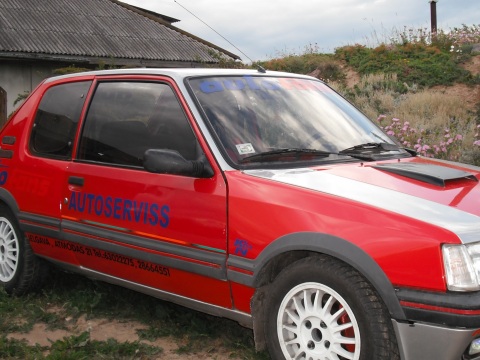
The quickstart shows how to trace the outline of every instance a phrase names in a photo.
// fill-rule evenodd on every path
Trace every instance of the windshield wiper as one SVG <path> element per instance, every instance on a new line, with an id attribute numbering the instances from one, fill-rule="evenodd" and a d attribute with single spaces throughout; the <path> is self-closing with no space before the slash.
<path id="1" fill-rule="evenodd" d="M 397 145 L 383 142 L 379 143 L 371 142 L 368 143 L 366 143 L 347 148 L 339 152 L 339 154 L 346 153 L 354 152 L 377 151 L 396 151 L 400 149 Z"/>
<path id="2" fill-rule="evenodd" d="M 240 163 L 246 163 L 277 160 L 283 156 L 293 157 L 297 160 L 301 160 L 304 156 L 311 157 L 311 156 L 318 157 L 328 157 L 331 155 L 341 155 L 364 160 L 375 160 L 382 156 L 380 153 L 394 151 L 399 151 L 400 149 L 397 145 L 388 143 L 375 143 L 372 142 L 358 145 L 343 150 L 337 153 L 314 149 L 288 148 L 277 149 L 249 156 L 240 160 Z"/>
<path id="3" fill-rule="evenodd" d="M 341 155 L 347 155 L 361 159 L 374 160 L 378 159 L 380 153 L 384 152 L 397 151 L 401 150 L 397 145 L 383 142 L 375 143 L 377 142 L 370 142 L 368 143 L 361 144 L 341 150 L 338 154 Z"/>
<path id="4" fill-rule="evenodd" d="M 324 157 L 328 157 L 334 153 L 313 149 L 289 148 L 284 148 L 282 149 L 277 149 L 249 156 L 240 160 L 241 163 L 245 163 L 261 161 L 266 160 L 275 160 L 285 155 L 292 156 L 297 159 L 301 159 L 301 157 L 307 155 L 307 156 Z"/>

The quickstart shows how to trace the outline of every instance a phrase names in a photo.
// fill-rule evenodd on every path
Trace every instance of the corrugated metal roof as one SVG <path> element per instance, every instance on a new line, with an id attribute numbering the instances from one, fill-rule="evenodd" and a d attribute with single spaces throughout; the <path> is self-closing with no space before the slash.
<path id="1" fill-rule="evenodd" d="M 190 62 L 199 62 L 216 63 L 219 59 L 212 55 L 212 50 L 221 52 L 229 57 L 238 59 L 238 56 L 183 31 L 175 27 L 160 17 L 114 0 L 0 0 L 0 52 L 9 53 L 23 53 L 76 56 L 102 58 L 114 58 Z"/>

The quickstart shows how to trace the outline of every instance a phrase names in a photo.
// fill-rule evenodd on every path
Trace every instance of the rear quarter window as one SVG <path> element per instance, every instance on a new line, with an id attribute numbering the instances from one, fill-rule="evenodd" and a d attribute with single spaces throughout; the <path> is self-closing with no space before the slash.
<path id="1" fill-rule="evenodd" d="M 60 159 L 71 159 L 72 147 L 80 116 L 91 81 L 83 81 L 74 83 L 62 84 L 52 87 L 46 91 L 41 101 L 36 114 L 30 139 L 30 151 L 35 155 Z"/>

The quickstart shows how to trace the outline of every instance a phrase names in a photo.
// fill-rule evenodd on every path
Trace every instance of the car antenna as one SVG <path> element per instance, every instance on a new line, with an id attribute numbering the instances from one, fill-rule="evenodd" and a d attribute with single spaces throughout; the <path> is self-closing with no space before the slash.
<path id="1" fill-rule="evenodd" d="M 243 55 L 255 66 L 256 66 L 258 71 L 262 73 L 266 73 L 266 70 L 262 66 L 258 64 L 254 64 L 254 61 L 247 55 L 230 41 L 200 18 L 191 11 L 181 4 L 176 0 L 173 1 L 176 3 L 186 11 L 196 18 L 209 28 L 226 41 Z"/>

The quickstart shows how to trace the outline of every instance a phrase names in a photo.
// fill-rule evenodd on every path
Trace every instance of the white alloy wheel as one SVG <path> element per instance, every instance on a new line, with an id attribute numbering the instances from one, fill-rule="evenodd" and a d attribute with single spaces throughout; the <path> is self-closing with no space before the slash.
<path id="1" fill-rule="evenodd" d="M 277 319 L 277 333 L 281 349 L 286 359 L 305 360 L 342 360 L 346 359 L 358 360 L 361 352 L 361 344 L 359 327 L 353 311 L 343 297 L 329 287 L 319 283 L 310 282 L 300 284 L 291 289 L 285 296 L 279 308 Z"/>
<path id="2" fill-rule="evenodd" d="M 14 277 L 17 271 L 19 259 L 19 242 L 14 228 L 8 219 L 4 217 L 0 217 L 0 282 L 6 283 Z"/>

